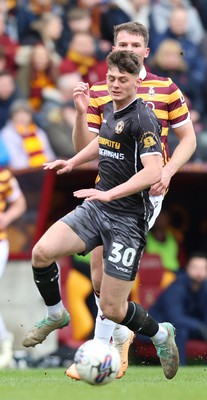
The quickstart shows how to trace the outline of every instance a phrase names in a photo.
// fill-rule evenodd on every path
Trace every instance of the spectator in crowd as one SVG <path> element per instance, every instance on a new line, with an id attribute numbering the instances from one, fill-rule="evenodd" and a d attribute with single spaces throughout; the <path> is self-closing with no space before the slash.
<path id="1" fill-rule="evenodd" d="M 0 116 L 0 131 L 6 123 L 9 117 L 9 111 L 10 107 L 15 99 L 22 98 L 23 96 L 12 75 L 8 70 L 2 70 L 4 71 L 0 71 L 0 111 L 1 109 Z"/>
<path id="2" fill-rule="evenodd" d="M 66 25 L 61 38 L 59 46 L 62 48 L 61 53 L 63 57 L 67 54 L 68 44 L 72 38 L 73 35 L 77 32 L 88 32 L 92 34 L 94 38 L 95 42 L 96 49 L 95 50 L 98 60 L 102 60 L 106 58 L 106 56 L 111 49 L 111 43 L 103 39 L 97 35 L 93 35 L 93 20 L 91 11 L 87 8 L 74 7 L 67 13 L 66 20 Z"/>
<path id="3" fill-rule="evenodd" d="M 164 268 L 163 281 L 162 287 L 167 286 L 170 281 L 174 280 L 175 276 L 179 269 L 185 265 L 186 257 L 182 239 L 182 235 L 178 239 L 178 236 L 172 226 L 170 215 L 166 210 L 162 210 L 158 216 L 153 226 L 148 233 L 146 246 L 145 251 L 149 254 L 156 254 L 160 256 L 163 268 Z"/>
<path id="4" fill-rule="evenodd" d="M 191 41 L 187 36 L 187 31 L 188 15 L 187 10 L 183 7 L 177 7 L 173 9 L 169 18 L 169 29 L 162 35 L 158 35 L 151 38 L 151 42 L 152 48 L 151 48 L 153 55 L 157 50 L 159 45 L 163 40 L 168 39 L 173 39 L 178 41 L 182 49 L 183 57 L 188 67 L 189 74 L 189 79 L 195 91 L 199 91 L 201 98 L 199 108 L 203 108 L 203 86 L 206 79 L 206 65 L 204 57 L 199 46 Z"/>
<path id="5" fill-rule="evenodd" d="M 44 44 L 44 45 L 49 51 L 52 55 L 53 61 L 58 64 L 61 60 L 61 49 L 59 49 L 59 43 L 61 44 L 60 40 L 62 33 L 63 29 L 63 25 L 62 20 L 60 16 L 52 12 L 44 12 L 41 17 L 32 24 L 33 29 L 37 32 L 37 36 L 36 43 L 40 42 Z"/>
<path id="6" fill-rule="evenodd" d="M 0 135 L 0 168 L 4 166 L 7 166 L 9 163 L 9 154 L 6 146 Z"/>
<path id="7" fill-rule="evenodd" d="M 181 366 L 187 364 L 186 346 L 189 339 L 207 340 L 207 314 L 206 310 L 207 298 L 207 258 L 206 254 L 198 252 L 191 255 L 188 260 L 184 271 L 180 272 L 177 276 L 177 279 L 161 294 L 156 302 L 149 311 L 152 316 L 159 321 L 167 320 L 176 326 L 176 342 L 179 350 Z"/>
<path id="8" fill-rule="evenodd" d="M 124 23 L 131 21 L 130 17 L 126 11 L 126 4 L 128 3 L 124 2 L 125 6 L 124 7 L 123 1 L 117 0 L 105 0 L 107 1 L 102 1 L 103 5 L 102 9 L 100 11 L 100 33 L 102 38 L 109 41 L 113 46 L 114 38 L 114 26 L 119 24 Z"/>
<path id="9" fill-rule="evenodd" d="M 200 44 L 204 34 L 204 28 L 198 10 L 192 6 L 191 1 L 187 0 L 157 0 L 155 3 L 153 0 L 151 7 L 151 15 L 150 38 L 151 38 L 160 34 L 164 34 L 169 27 L 169 20 L 172 14 L 173 10 L 177 7 L 181 7 L 185 8 L 188 16 L 187 21 L 186 35 L 187 39 L 191 41 L 195 44 Z"/>
<path id="10" fill-rule="evenodd" d="M 46 12 L 51 12 L 51 11 L 55 13 L 61 13 L 63 10 L 62 5 L 66 3 L 66 1 L 64 0 L 39 0 L 20 0 L 22 4 L 22 6 L 26 7 L 30 10 L 37 16 L 39 16 Z"/>
<path id="11" fill-rule="evenodd" d="M 91 14 L 92 20 L 92 29 L 91 33 L 92 33 L 94 37 L 98 37 L 108 41 L 113 45 L 113 28 L 114 24 L 116 24 L 129 21 L 129 17 L 127 13 L 123 10 L 121 6 L 125 0 L 78 0 L 78 7 L 89 10 Z"/>
<path id="12" fill-rule="evenodd" d="M 13 102 L 13 103 L 10 109 L 10 118 L 1 132 L 1 136 L 9 152 L 9 166 L 14 169 L 24 169 L 32 167 L 40 167 L 44 162 L 51 161 L 56 157 L 49 143 L 46 133 L 33 122 L 33 117 L 32 110 L 27 101 L 19 99 Z"/>
<path id="13" fill-rule="evenodd" d="M 12 72 L 14 75 L 16 71 L 15 55 L 16 57 L 17 50 L 19 46 L 18 42 L 17 42 L 12 39 L 11 39 L 6 30 L 6 26 L 5 15 L 2 13 L 0 13 L 0 46 L 2 46 L 4 50 L 6 58 L 6 68 Z"/>
<path id="14" fill-rule="evenodd" d="M 133 21 L 138 21 L 138 22 L 143 24 L 148 30 L 150 26 L 151 2 L 151 0 L 121 0 L 118 5 L 122 5 L 122 9 L 128 14 L 132 22 Z"/>
<path id="15" fill-rule="evenodd" d="M 32 47 L 29 57 L 25 55 L 25 58 L 19 55 L 18 61 L 19 67 L 17 78 L 18 84 L 25 96 L 25 97 L 29 98 L 29 101 L 34 111 L 38 111 L 41 107 L 43 99 L 42 94 L 43 89 L 50 87 L 56 87 L 56 80 L 58 75 L 57 66 L 54 62 L 49 50 L 41 42 Z"/>
<path id="16" fill-rule="evenodd" d="M 60 16 L 63 21 L 66 13 L 73 4 L 76 4 L 76 0 L 55 0 L 18 0 L 18 5 L 16 5 L 15 10 L 16 23 L 18 30 L 19 43 L 22 45 L 31 45 L 36 43 L 39 35 L 32 25 L 40 20 L 45 13 L 52 13 L 57 16 Z"/>
<path id="17" fill-rule="evenodd" d="M 191 0 L 192 6 L 194 6 L 197 10 L 199 14 L 199 16 L 201 20 L 205 30 L 207 31 L 207 13 L 206 0 Z"/>
<path id="18" fill-rule="evenodd" d="M 43 97 L 44 99 L 41 111 L 36 118 L 38 117 L 39 125 L 46 131 L 50 143 L 57 157 L 64 158 L 69 158 L 75 154 L 72 138 L 72 134 L 75 118 L 75 111 L 73 99 L 73 89 L 77 83 L 81 81 L 81 76 L 76 72 L 61 75 L 57 80 L 57 89 L 45 89 L 43 92 Z"/>
<path id="19" fill-rule="evenodd" d="M 19 41 L 18 30 L 18 24 L 19 22 L 17 18 L 17 12 L 16 12 L 19 7 L 17 5 L 17 1 L 15 0 L 0 0 L 0 13 L 4 15 L 4 19 L 6 27 L 6 32 L 12 41 L 18 42 Z"/>
<path id="20" fill-rule="evenodd" d="M 15 24 L 15 27 L 12 26 L 12 28 L 13 34 L 20 45 L 26 45 L 32 43 L 33 43 L 33 37 L 37 38 L 36 37 L 36 33 L 32 30 L 30 24 L 38 18 L 36 16 L 30 8 L 30 1 L 28 2 L 27 0 L 26 4 L 24 4 L 24 0 L 19 0 L 18 5 L 16 4 L 13 10 L 13 20 Z"/>
<path id="21" fill-rule="evenodd" d="M 8 260 L 9 250 L 9 244 L 7 236 L 7 227 L 14 221 L 22 216 L 26 209 L 26 202 L 23 194 L 19 186 L 17 181 L 9 170 L 1 167 L 0 170 L 0 185 L 1 189 L 0 204 L 0 251 L 1 255 L 0 260 L 0 279 L 3 274 Z M 5 324 L 1 314 L 0 315 L 0 369 L 11 367 L 11 363 L 13 358 L 13 334 L 9 332 Z"/>
<path id="22" fill-rule="evenodd" d="M 6 68 L 7 60 L 6 58 L 6 54 L 4 50 L 3 46 L 0 46 L 0 72 L 4 71 Z"/>
<path id="23" fill-rule="evenodd" d="M 20 45 L 34 45 L 37 41 L 39 39 L 39 35 L 33 26 L 34 23 L 39 21 L 44 14 L 49 12 L 59 16 L 63 14 L 64 10 L 61 4 L 58 4 L 58 1 L 50 0 L 41 0 L 43 1 L 35 0 L 18 0 L 18 1 L 14 9 L 14 14 L 16 23 L 18 38 Z"/>
<path id="24" fill-rule="evenodd" d="M 96 45 L 95 40 L 92 34 L 88 32 L 76 32 L 73 36 L 69 45 L 67 53 L 65 57 L 60 64 L 60 74 L 75 72 L 78 72 L 84 82 L 88 82 L 90 86 L 95 82 L 105 79 L 107 68 L 105 60 L 99 61 L 96 55 Z"/>

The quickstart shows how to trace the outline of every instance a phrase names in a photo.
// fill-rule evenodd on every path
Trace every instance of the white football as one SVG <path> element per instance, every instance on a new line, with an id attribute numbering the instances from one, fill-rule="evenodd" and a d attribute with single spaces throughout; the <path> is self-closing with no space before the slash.
<path id="1" fill-rule="evenodd" d="M 119 371 L 121 365 L 119 352 L 113 345 L 107 344 L 95 339 L 86 342 L 79 347 L 75 354 L 74 360 L 76 365 L 77 370 L 81 379 L 82 380 L 92 385 L 104 385 L 109 383 L 113 381 L 116 377 Z"/>

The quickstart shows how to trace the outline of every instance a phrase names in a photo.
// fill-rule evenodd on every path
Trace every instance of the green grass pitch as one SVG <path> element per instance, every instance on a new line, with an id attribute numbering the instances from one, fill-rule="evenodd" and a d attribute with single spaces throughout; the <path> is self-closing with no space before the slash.
<path id="1" fill-rule="evenodd" d="M 161 367 L 157 366 L 132 366 L 128 368 L 127 373 L 124 378 L 115 381 L 107 385 L 98 387 L 89 385 L 83 382 L 74 381 L 66 376 L 63 368 L 55 369 L 37 369 L 15 370 L 0 370 L 0 398 L 3 400 L 99 400 L 202 400 L 207 399 L 207 366 L 203 366 L 197 366 L 181 367 L 173 380 L 167 380 L 163 375 Z"/>

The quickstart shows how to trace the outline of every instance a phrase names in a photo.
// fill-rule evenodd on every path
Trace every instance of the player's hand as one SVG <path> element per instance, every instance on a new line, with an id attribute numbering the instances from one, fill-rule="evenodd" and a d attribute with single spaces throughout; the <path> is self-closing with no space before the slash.
<path id="1" fill-rule="evenodd" d="M 102 191 L 95 189 L 82 189 L 74 192 L 73 193 L 74 197 L 81 198 L 85 198 L 86 201 L 98 200 L 104 202 L 108 202 L 111 200 L 107 191 Z"/>
<path id="2" fill-rule="evenodd" d="M 66 161 L 67 160 L 55 160 L 55 161 L 43 164 L 43 169 L 46 170 L 51 170 L 55 169 L 56 170 L 58 175 L 65 174 L 63 173 L 68 173 L 72 171 L 72 163 L 71 165 L 70 160 Z"/>
<path id="3" fill-rule="evenodd" d="M 89 91 L 89 87 L 88 83 L 83 82 L 79 82 L 75 87 L 73 90 L 73 98 L 75 107 L 78 112 L 83 113 L 87 112 L 88 106 L 89 106 L 90 96 Z"/>
<path id="4" fill-rule="evenodd" d="M 170 179 L 169 175 L 165 169 L 166 168 L 163 168 L 162 173 L 162 177 L 160 181 L 152 186 L 149 192 L 150 195 L 153 196 L 165 195 L 166 191 L 168 190 L 171 178 Z"/>

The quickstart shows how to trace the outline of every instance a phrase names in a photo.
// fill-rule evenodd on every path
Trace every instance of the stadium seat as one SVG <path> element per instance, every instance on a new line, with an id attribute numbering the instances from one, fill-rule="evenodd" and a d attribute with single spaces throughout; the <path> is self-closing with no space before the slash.
<path id="1" fill-rule="evenodd" d="M 131 297 L 130 297 L 132 301 L 138 302 L 141 304 L 147 309 L 153 304 L 159 295 L 162 289 L 161 284 L 163 277 L 164 272 L 160 257 L 157 255 L 144 253 L 142 258 L 137 276 L 132 290 Z"/>

